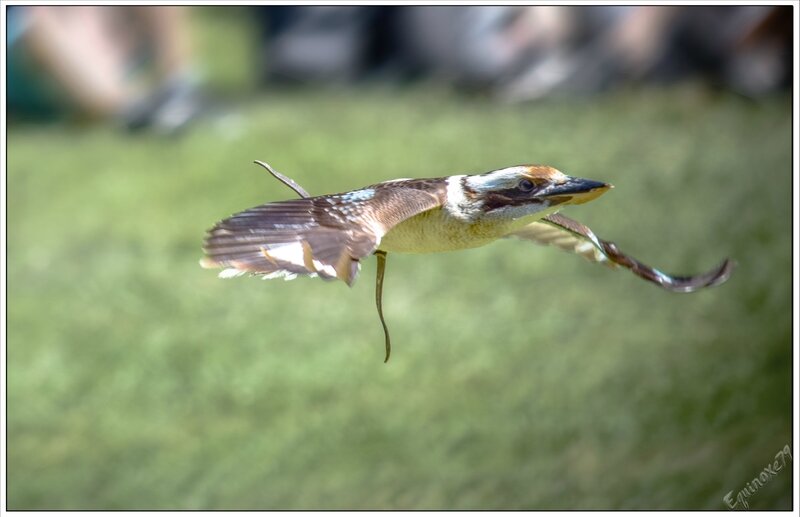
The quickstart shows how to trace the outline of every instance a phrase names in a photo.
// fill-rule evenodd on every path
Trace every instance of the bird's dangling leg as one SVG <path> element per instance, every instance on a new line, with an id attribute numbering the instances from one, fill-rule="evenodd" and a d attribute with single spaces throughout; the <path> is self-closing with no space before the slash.
<path id="1" fill-rule="evenodd" d="M 283 183 L 297 193 L 300 197 L 305 198 L 311 197 L 309 193 L 293 180 L 275 170 L 268 164 L 258 160 L 256 160 L 253 162 L 263 167 L 269 172 L 277 179 Z"/>
<path id="2" fill-rule="evenodd" d="M 391 351 L 391 344 L 389 332 L 382 311 L 382 294 L 387 252 L 378 250 L 374 252 L 377 258 L 376 285 L 376 305 L 379 316 L 385 335 L 385 358 L 384 363 L 388 362 Z M 307 198 L 311 197 L 309 193 L 292 179 L 280 173 L 274 169 L 268 164 L 258 160 L 253 161 L 263 167 L 271 174 L 285 185 L 290 188 L 302 198 Z"/>
<path id="3" fill-rule="evenodd" d="M 382 298 L 383 284 L 387 254 L 385 251 L 378 250 L 374 252 L 377 258 L 376 279 L 376 305 L 379 316 L 385 335 L 385 358 L 384 363 L 388 362 L 391 351 L 391 344 L 389 332 L 383 315 L 382 306 Z"/>

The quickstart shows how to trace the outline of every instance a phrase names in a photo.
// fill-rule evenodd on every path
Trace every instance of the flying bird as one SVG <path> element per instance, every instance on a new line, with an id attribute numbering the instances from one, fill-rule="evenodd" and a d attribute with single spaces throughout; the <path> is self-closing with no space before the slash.
<path id="1" fill-rule="evenodd" d="M 206 256 L 200 262 L 204 268 L 224 268 L 218 276 L 228 278 L 248 274 L 271 278 L 292 279 L 299 275 L 316 276 L 328 280 L 339 279 L 352 286 L 359 271 L 362 259 L 374 254 L 377 258 L 376 305 L 385 336 L 386 362 L 390 357 L 391 343 L 382 308 L 383 277 L 388 253 L 432 253 L 480 247 L 502 238 L 515 238 L 553 246 L 610 267 L 627 269 L 637 276 L 666 290 L 687 293 L 726 282 L 735 265 L 729 258 L 707 273 L 689 276 L 669 275 L 644 264 L 624 253 L 613 243 L 600 239 L 586 226 L 557 212 L 564 206 L 592 201 L 613 187 L 607 183 L 568 176 L 555 168 L 544 165 L 524 165 L 508 167 L 480 174 L 421 179 L 395 179 L 339 194 L 311 196 L 295 182 L 263 162 L 255 161 L 298 194 L 301 198 L 264 204 L 245 210 L 219 222 L 207 233 L 203 248 Z"/>

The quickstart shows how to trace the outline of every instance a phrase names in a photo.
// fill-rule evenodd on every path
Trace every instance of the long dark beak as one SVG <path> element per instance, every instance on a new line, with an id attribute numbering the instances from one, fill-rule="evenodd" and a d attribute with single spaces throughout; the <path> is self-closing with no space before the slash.
<path id="1" fill-rule="evenodd" d="M 598 197 L 608 190 L 614 187 L 610 184 L 581 178 L 569 178 L 566 182 L 550 185 L 538 193 L 536 197 L 556 198 L 552 200 L 560 203 L 581 204 L 592 200 Z"/>

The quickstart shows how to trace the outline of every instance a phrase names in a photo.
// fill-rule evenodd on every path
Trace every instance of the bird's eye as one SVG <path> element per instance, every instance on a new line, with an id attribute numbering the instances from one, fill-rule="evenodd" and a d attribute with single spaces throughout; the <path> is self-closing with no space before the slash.
<path id="1" fill-rule="evenodd" d="M 522 179 L 518 184 L 519 191 L 520 190 L 524 192 L 529 192 L 533 190 L 534 186 L 533 182 L 527 179 Z"/>

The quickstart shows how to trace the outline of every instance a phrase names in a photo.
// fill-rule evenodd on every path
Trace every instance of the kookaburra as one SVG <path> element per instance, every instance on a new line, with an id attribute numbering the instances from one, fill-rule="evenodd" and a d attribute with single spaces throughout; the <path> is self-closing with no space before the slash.
<path id="1" fill-rule="evenodd" d="M 474 175 L 463 175 L 426 179 L 395 179 L 343 193 L 312 197 L 299 185 L 262 162 L 256 161 L 297 193 L 302 198 L 264 204 L 236 214 L 217 223 L 206 235 L 202 267 L 224 269 L 218 276 L 225 278 L 248 274 L 271 278 L 293 279 L 298 275 L 318 276 L 324 279 L 339 279 L 351 286 L 359 272 L 361 259 L 375 254 L 378 260 L 376 291 L 376 303 L 385 334 L 386 361 L 390 352 L 390 341 L 381 306 L 383 277 L 387 253 L 431 253 L 479 247 L 501 238 L 513 237 L 554 246 L 608 266 L 625 268 L 642 278 L 670 291 L 689 292 L 723 283 L 731 274 L 734 263 L 727 259 L 709 272 L 693 276 L 671 276 L 650 267 L 623 253 L 612 243 L 599 239 L 588 227 L 557 213 L 563 206 L 591 201 L 613 187 L 607 183 L 571 177 L 550 166 L 538 165 L 513 166 Z"/>

